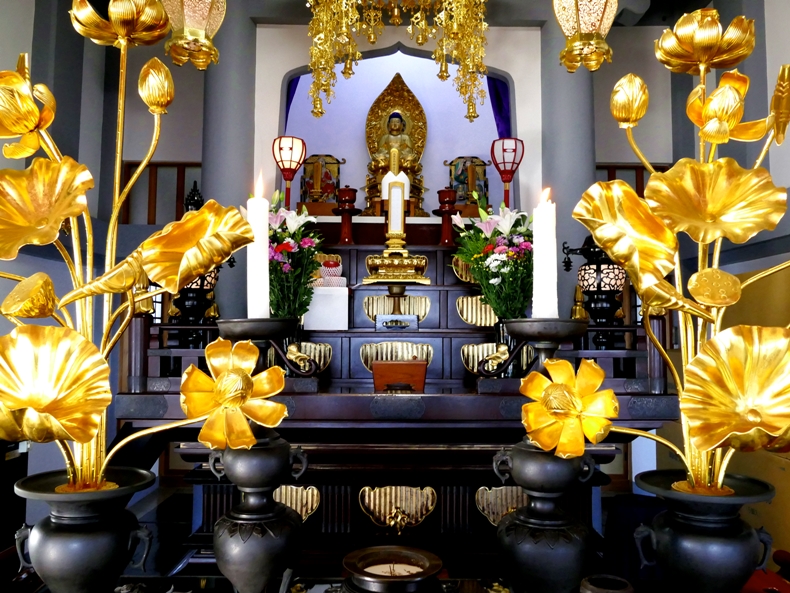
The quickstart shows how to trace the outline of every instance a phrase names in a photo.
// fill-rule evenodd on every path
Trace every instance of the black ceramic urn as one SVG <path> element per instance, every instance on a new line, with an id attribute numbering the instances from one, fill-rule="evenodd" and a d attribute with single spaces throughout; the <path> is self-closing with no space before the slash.
<path id="1" fill-rule="evenodd" d="M 250 449 L 214 451 L 210 457 L 210 469 L 219 477 L 226 476 L 241 492 L 241 502 L 214 524 L 214 550 L 218 567 L 233 585 L 238 593 L 261 593 L 271 578 L 286 570 L 296 547 L 297 532 L 302 523 L 302 518 L 296 511 L 274 500 L 274 492 L 283 481 L 300 477 L 307 467 L 306 455 L 299 448 L 293 449 L 275 430 L 256 428 L 257 443 Z M 295 472 L 291 470 L 296 458 L 301 461 L 301 468 Z M 220 471 L 216 466 L 216 461 L 221 461 L 223 467 Z"/>
<path id="2" fill-rule="evenodd" d="M 595 471 L 594 463 L 588 455 L 579 458 L 565 459 L 555 456 L 553 451 L 546 452 L 524 441 L 515 445 L 510 452 L 501 452 L 494 457 L 494 470 L 503 482 L 510 476 L 528 494 L 528 505 L 505 515 L 498 525 L 497 536 L 502 552 L 502 558 L 512 589 L 516 593 L 565 593 L 578 592 L 584 573 L 588 528 L 568 517 L 558 505 L 559 499 L 574 483 L 587 481 Z"/>

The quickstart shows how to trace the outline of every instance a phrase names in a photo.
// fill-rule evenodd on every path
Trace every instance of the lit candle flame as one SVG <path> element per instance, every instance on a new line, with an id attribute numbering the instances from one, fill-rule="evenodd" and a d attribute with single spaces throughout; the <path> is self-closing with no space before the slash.
<path id="1" fill-rule="evenodd" d="M 264 194 L 264 185 L 263 180 L 262 171 L 259 171 L 259 174 L 255 183 L 253 196 L 256 198 L 262 198 Z"/>
<path id="2" fill-rule="evenodd" d="M 551 189 L 550 187 L 546 187 L 542 192 L 540 200 L 540 203 L 547 203 L 551 201 L 550 197 L 551 193 Z"/>

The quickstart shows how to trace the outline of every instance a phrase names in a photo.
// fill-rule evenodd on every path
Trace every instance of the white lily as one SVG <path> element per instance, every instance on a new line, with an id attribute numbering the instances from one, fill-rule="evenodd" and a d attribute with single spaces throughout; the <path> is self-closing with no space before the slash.
<path id="1" fill-rule="evenodd" d="M 511 210 L 503 205 L 500 208 L 500 214 L 497 223 L 496 228 L 500 231 L 503 236 L 508 236 L 518 220 L 526 215 L 526 213 L 515 210 Z"/>
<path id="2" fill-rule="evenodd" d="M 453 225 L 461 229 L 464 229 L 465 227 L 464 223 L 463 218 L 460 214 L 457 213 L 451 216 L 451 221 Z"/>
<path id="3" fill-rule="evenodd" d="M 285 215 L 285 222 L 288 230 L 291 235 L 308 222 L 317 222 L 317 218 L 307 214 L 306 208 L 303 208 L 301 215 L 294 211 L 287 211 Z"/>

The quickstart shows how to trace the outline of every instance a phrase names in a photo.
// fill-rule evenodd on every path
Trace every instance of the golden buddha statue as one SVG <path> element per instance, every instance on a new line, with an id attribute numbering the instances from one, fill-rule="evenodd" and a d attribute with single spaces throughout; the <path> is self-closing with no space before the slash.
<path id="1" fill-rule="evenodd" d="M 411 184 L 408 204 L 410 216 L 429 216 L 422 208 L 424 191 L 423 184 L 421 159 L 427 136 L 427 124 L 424 111 L 416 97 L 406 85 L 400 74 L 396 74 L 392 81 L 373 103 L 368 114 L 366 124 L 366 140 L 371 160 L 368 166 L 368 173 L 366 183 L 366 206 L 363 216 L 382 215 L 381 179 L 391 170 L 390 162 L 391 150 L 396 148 L 399 156 L 398 168 L 406 173 Z"/>

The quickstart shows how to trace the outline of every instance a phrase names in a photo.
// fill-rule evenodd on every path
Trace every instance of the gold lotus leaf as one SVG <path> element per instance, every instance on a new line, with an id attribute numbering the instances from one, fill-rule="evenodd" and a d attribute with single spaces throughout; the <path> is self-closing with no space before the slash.
<path id="1" fill-rule="evenodd" d="M 755 32 L 754 21 L 743 16 L 737 16 L 723 33 L 718 12 L 714 9 L 705 8 L 683 15 L 677 22 L 671 32 L 668 28 L 655 43 L 655 53 L 658 60 L 673 72 L 699 75 L 701 66 L 708 70 L 713 69 L 721 69 L 734 67 L 750 55 L 755 46 Z"/>
<path id="2" fill-rule="evenodd" d="M 705 451 L 720 447 L 729 446 L 741 451 L 752 451 L 762 448 L 786 445 L 790 420 L 790 329 L 771 327 L 737 326 L 723 331 L 705 343 L 698 354 L 686 367 L 686 385 L 680 401 L 680 409 L 687 419 L 691 440 L 698 449 Z"/>
<path id="3" fill-rule="evenodd" d="M 741 284 L 739 279 L 731 274 L 715 268 L 708 268 L 691 276 L 688 283 L 689 293 L 701 304 L 713 307 L 724 307 L 732 305 L 738 302 L 741 296 Z"/>
<path id="4" fill-rule="evenodd" d="M 774 93 L 771 102 L 771 112 L 774 117 L 775 140 L 777 145 L 782 145 L 785 139 L 788 126 L 790 123 L 790 64 L 786 64 L 781 67 Z"/>
<path id="5" fill-rule="evenodd" d="M 592 360 L 583 359 L 576 374 L 570 362 L 560 359 L 549 359 L 544 364 L 552 380 L 534 371 L 521 381 L 520 393 L 536 401 L 522 406 L 522 419 L 529 441 L 546 451 L 556 449 L 555 455 L 564 458 L 578 457 L 584 454 L 585 436 L 593 443 L 598 443 L 608 435 L 611 425 L 610 418 L 616 418 L 619 413 L 619 402 L 611 389 L 598 391 L 605 378 L 604 370 Z"/>
<path id="6" fill-rule="evenodd" d="M 30 167 L 24 170 L 0 170 L 0 260 L 13 260 L 22 246 L 27 244 L 44 245 L 54 242 L 58 237 L 61 225 L 65 219 L 82 214 L 88 205 L 85 192 L 93 187 L 93 179 L 87 168 L 67 156 L 59 163 L 41 158 L 34 159 Z"/>
<path id="7" fill-rule="evenodd" d="M 643 311 L 649 315 L 662 315 L 666 309 L 677 310 L 692 314 L 702 318 L 711 323 L 715 321 L 710 311 L 691 300 L 684 297 L 672 284 L 665 280 L 663 280 L 655 284 L 649 286 L 639 293 L 642 303 Z"/>
<path id="8" fill-rule="evenodd" d="M 205 348 L 206 361 L 211 377 L 192 364 L 183 374 L 181 388 L 181 406 L 188 419 L 209 415 L 198 437 L 199 441 L 208 447 L 218 449 L 252 448 L 256 441 L 247 419 L 268 427 L 277 427 L 287 415 L 286 405 L 266 400 L 281 392 L 284 387 L 284 372 L 282 368 L 274 366 L 259 374 L 251 376 L 258 361 L 259 349 L 249 341 L 242 341 L 235 343 L 219 338 Z"/>
<path id="9" fill-rule="evenodd" d="M 646 287 L 659 282 L 674 268 L 677 239 L 661 220 L 656 217 L 628 184 L 619 180 L 608 182 L 598 182 L 585 192 L 573 212 L 573 217 L 583 224 L 591 233 L 595 241 L 613 261 L 625 268 L 638 292 L 643 291 Z"/>
<path id="10" fill-rule="evenodd" d="M 47 318 L 53 314 L 57 305 L 57 299 L 51 278 L 43 272 L 38 272 L 18 283 L 16 287 L 9 293 L 0 306 L 0 310 L 4 315 L 25 318 Z"/>
<path id="11" fill-rule="evenodd" d="M 688 99 L 686 109 L 689 119 L 700 128 L 699 135 L 703 140 L 717 144 L 727 143 L 731 139 L 743 141 L 758 141 L 774 126 L 774 115 L 770 115 L 766 118 L 749 122 L 741 122 L 744 112 L 744 105 L 750 82 L 749 77 L 734 70 L 722 74 L 718 87 L 703 101 L 706 91 L 704 86 L 700 85 L 693 90 Z"/>
<path id="12" fill-rule="evenodd" d="M 732 158 L 723 158 L 710 163 L 700 163 L 692 159 L 680 159 L 668 172 L 652 174 L 645 189 L 645 198 L 653 213 L 660 218 L 676 233 L 683 231 L 699 243 L 709 243 L 723 236 L 735 243 L 744 243 L 762 230 L 773 230 L 786 211 L 787 194 L 784 188 L 776 188 L 767 169 L 743 169 Z"/>
<path id="13" fill-rule="evenodd" d="M 167 108 L 173 101 L 175 92 L 173 79 L 170 70 L 157 58 L 151 58 L 143 67 L 139 77 L 138 92 L 152 114 L 167 114 Z"/>
<path id="14" fill-rule="evenodd" d="M 647 86 L 641 78 L 633 73 L 629 73 L 618 81 L 613 90 L 610 100 L 610 109 L 614 118 L 619 124 L 620 128 L 629 128 L 637 126 L 638 122 L 645 116 L 649 103 L 649 94 Z"/>
<path id="15" fill-rule="evenodd" d="M 118 48 L 125 44 L 138 45 L 153 45 L 165 37 L 170 30 L 170 22 L 160 0 L 110 0 L 107 11 L 109 20 L 103 18 L 98 14 L 87 0 L 73 0 L 70 13 L 73 26 L 78 33 L 99 45 L 113 45 Z"/>
<path id="16" fill-rule="evenodd" d="M 195 279 L 206 274 L 228 259 L 235 251 L 254 240 L 253 230 L 235 207 L 221 207 L 216 201 L 210 200 L 200 210 L 187 212 L 181 220 L 169 224 L 149 237 L 138 249 L 108 272 L 93 281 L 65 295 L 60 302 L 61 307 L 83 297 L 107 293 L 119 293 L 128 291 L 138 282 L 143 274 L 172 294 L 176 293 Z"/>
<path id="17" fill-rule="evenodd" d="M 29 55 L 22 53 L 19 57 L 16 71 L 0 71 L 0 138 L 10 138 L 22 136 L 20 142 L 4 145 L 3 153 L 6 158 L 15 159 L 26 158 L 33 155 L 40 147 L 38 132 L 47 129 L 54 121 L 56 110 L 56 101 L 47 86 L 42 84 L 32 85 L 30 77 Z M 35 99 L 42 103 L 42 109 L 38 108 Z"/>
<path id="18" fill-rule="evenodd" d="M 82 443 L 90 441 L 97 432 L 103 411 L 110 404 L 112 396 L 109 381 L 110 369 L 97 348 L 77 332 L 68 328 L 28 325 L 15 328 L 11 333 L 0 338 L 0 439 L 11 441 L 28 440 L 36 442 L 47 442 L 55 440 L 75 440 Z"/>

